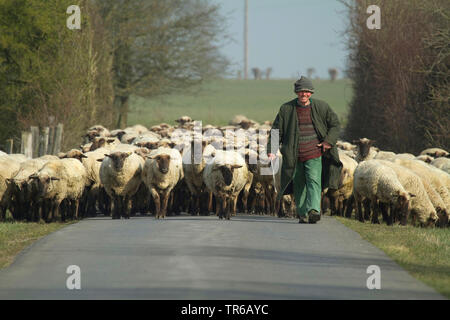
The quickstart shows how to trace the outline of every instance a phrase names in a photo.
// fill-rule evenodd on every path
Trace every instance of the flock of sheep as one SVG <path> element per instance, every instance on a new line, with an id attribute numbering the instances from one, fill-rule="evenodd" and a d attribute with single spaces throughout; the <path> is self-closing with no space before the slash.
<path id="1" fill-rule="evenodd" d="M 27 159 L 21 154 L 8 155 L 0 152 L 0 215 L 4 221 L 7 208 L 15 220 L 34 221 L 48 221 L 78 219 L 99 214 L 110 215 L 113 219 L 128 218 L 138 213 L 142 215 L 154 214 L 157 219 L 186 212 L 195 215 L 209 215 L 212 211 L 222 219 L 229 219 L 238 212 L 254 214 L 270 214 L 282 217 L 295 217 L 295 204 L 292 195 L 284 195 L 280 201 L 275 200 L 280 183 L 280 170 L 272 171 L 273 165 L 267 158 L 265 148 L 271 127 L 270 121 L 260 124 L 243 116 L 235 116 L 228 126 L 217 127 L 210 125 L 203 126 L 185 115 L 177 120 L 178 125 L 174 126 L 164 123 L 148 128 L 141 125 L 111 131 L 99 125 L 89 128 L 80 147 L 55 156 L 49 155 L 34 159 Z M 380 211 L 385 222 L 406 224 L 410 215 L 414 224 L 447 226 L 450 209 L 450 160 L 446 151 L 439 149 L 427 149 L 419 156 L 381 151 L 371 145 L 372 141 L 364 138 L 350 143 L 341 141 L 337 143 L 343 167 L 339 190 L 323 190 L 323 212 L 329 204 L 332 214 L 351 216 L 354 208 L 360 222 L 368 219 L 377 224 Z M 279 152 L 276 167 L 281 168 L 282 157 Z"/>

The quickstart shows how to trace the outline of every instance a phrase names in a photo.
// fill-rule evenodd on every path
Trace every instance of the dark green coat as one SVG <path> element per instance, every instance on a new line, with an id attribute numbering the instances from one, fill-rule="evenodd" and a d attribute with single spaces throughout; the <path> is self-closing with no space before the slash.
<path id="1" fill-rule="evenodd" d="M 320 142 L 326 141 L 333 147 L 322 156 L 322 189 L 328 188 L 337 189 L 338 187 L 342 165 L 339 159 L 338 151 L 336 145 L 340 130 L 340 124 L 337 116 L 326 102 L 316 99 L 311 98 L 311 116 L 314 127 Z M 283 154 L 281 172 L 281 190 L 278 195 L 279 198 L 284 194 L 292 194 L 292 181 L 298 157 L 299 133 L 298 119 L 296 109 L 299 100 L 296 98 L 282 105 L 273 123 L 272 129 L 279 129 L 279 138 L 280 152 Z M 270 151 L 271 137 L 269 137 L 267 148 L 267 153 L 276 153 L 276 150 Z"/>

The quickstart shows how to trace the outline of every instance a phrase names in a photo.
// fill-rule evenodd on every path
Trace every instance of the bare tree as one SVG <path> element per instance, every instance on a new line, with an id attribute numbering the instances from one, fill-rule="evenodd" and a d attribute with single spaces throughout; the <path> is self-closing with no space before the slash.
<path id="1" fill-rule="evenodd" d="M 261 78 L 261 70 L 258 68 L 256 67 L 251 69 L 254 77 L 254 80 L 257 80 Z"/>
<path id="2" fill-rule="evenodd" d="M 103 15 L 110 29 L 114 60 L 113 64 L 114 80 L 115 102 L 119 115 L 117 126 L 122 128 L 127 125 L 128 103 L 130 96 L 152 97 L 183 88 L 187 88 L 200 83 L 206 79 L 215 77 L 223 74 L 228 64 L 216 44 L 224 34 L 222 18 L 219 14 L 219 5 L 211 5 L 208 1 L 188 0 L 149 0 L 145 1 L 135 0 L 98 0 L 102 8 Z"/>
<path id="3" fill-rule="evenodd" d="M 337 77 L 338 73 L 338 70 L 335 68 L 329 68 L 328 70 L 330 78 L 331 81 L 335 81 Z"/>
<path id="4" fill-rule="evenodd" d="M 312 79 L 313 74 L 316 72 L 315 68 L 311 67 L 307 69 L 307 77 L 311 79 Z"/>

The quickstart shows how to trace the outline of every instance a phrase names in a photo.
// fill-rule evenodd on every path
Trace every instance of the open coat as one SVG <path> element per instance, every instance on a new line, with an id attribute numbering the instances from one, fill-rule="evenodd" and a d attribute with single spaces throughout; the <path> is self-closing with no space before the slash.
<path id="1" fill-rule="evenodd" d="M 322 155 L 322 190 L 326 188 L 337 189 L 339 184 L 340 172 L 342 168 L 342 164 L 339 159 L 339 155 L 336 145 L 340 130 L 340 124 L 337 115 L 326 102 L 316 99 L 311 98 L 311 116 L 314 127 L 320 142 L 326 141 L 333 147 Z M 298 158 L 299 132 L 298 119 L 296 109 L 299 100 L 296 98 L 282 105 L 273 123 L 272 129 L 279 129 L 279 141 L 280 151 L 283 156 L 281 171 L 281 189 L 278 195 L 278 199 L 284 194 L 289 194 L 293 193 L 292 181 Z M 266 149 L 268 153 L 276 154 L 277 150 L 271 150 L 271 145 L 272 135 L 270 135 Z"/>

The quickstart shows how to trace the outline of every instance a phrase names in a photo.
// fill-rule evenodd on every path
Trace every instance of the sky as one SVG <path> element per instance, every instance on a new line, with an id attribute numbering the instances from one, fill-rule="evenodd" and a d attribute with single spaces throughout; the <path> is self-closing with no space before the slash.
<path id="1" fill-rule="evenodd" d="M 306 75 L 307 68 L 312 67 L 317 71 L 312 77 L 328 78 L 328 68 L 338 68 L 340 77 L 345 69 L 347 52 L 342 34 L 346 28 L 347 20 L 343 5 L 336 0 L 249 0 L 249 78 L 251 75 L 250 68 L 257 67 L 264 70 L 268 67 L 272 67 L 272 78 L 297 78 L 301 75 Z M 221 13 L 227 20 L 226 32 L 232 37 L 232 41 L 223 45 L 222 52 L 233 64 L 231 68 L 232 76 L 236 76 L 238 70 L 243 70 L 244 58 L 244 0 L 212 0 L 212 3 L 219 4 L 221 8 Z"/>

